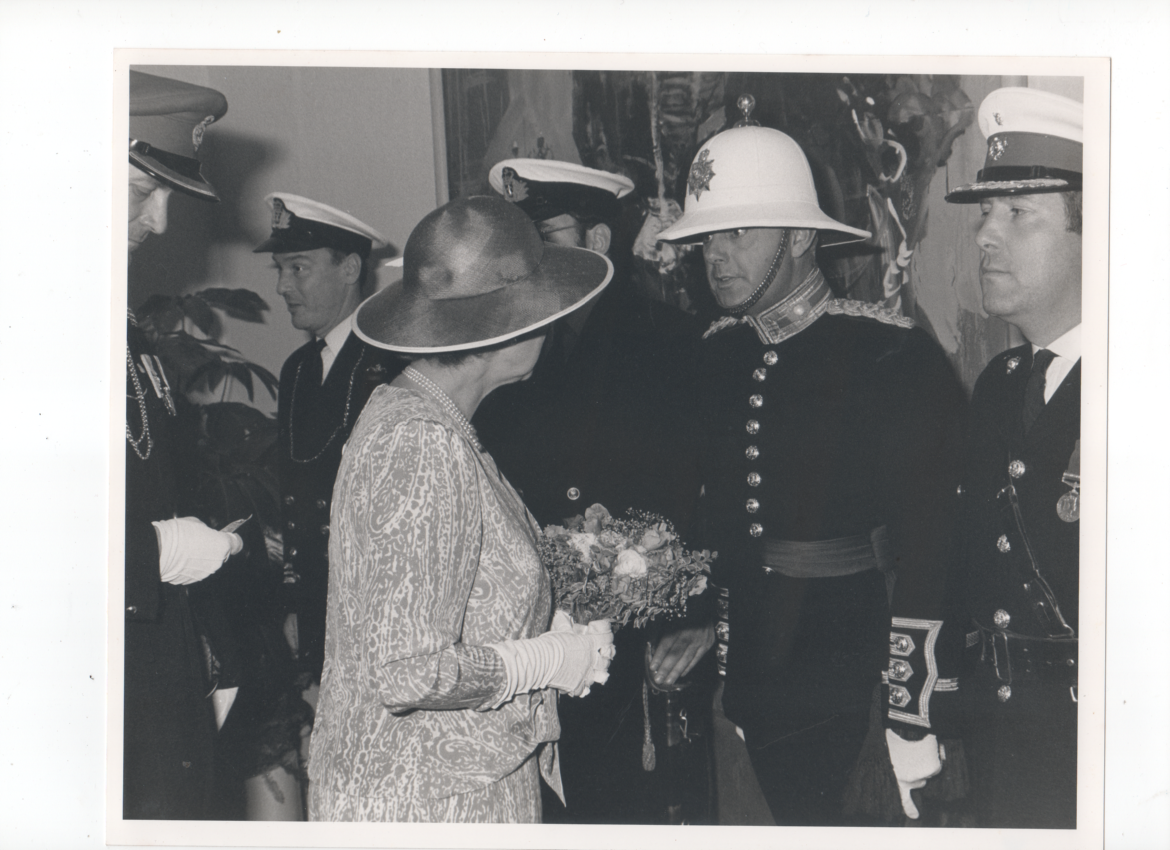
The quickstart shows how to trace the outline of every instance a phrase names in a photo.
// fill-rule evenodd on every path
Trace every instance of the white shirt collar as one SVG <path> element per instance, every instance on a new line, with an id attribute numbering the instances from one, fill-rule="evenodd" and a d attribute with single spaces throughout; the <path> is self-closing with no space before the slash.
<path id="1" fill-rule="evenodd" d="M 340 352 L 351 332 L 356 311 L 355 310 L 328 332 L 324 338 L 326 347 L 335 355 Z"/>
<path id="2" fill-rule="evenodd" d="M 1058 357 L 1062 357 L 1074 363 L 1081 358 L 1081 325 L 1079 323 L 1047 346 L 1039 346 L 1032 343 L 1033 355 L 1042 348 L 1046 348 Z"/>
<path id="3" fill-rule="evenodd" d="M 1055 355 L 1046 372 L 1045 377 L 1044 399 L 1046 403 L 1049 401 L 1080 359 L 1081 355 L 1081 324 L 1074 327 L 1045 347 Z M 1032 344 L 1034 356 L 1042 347 Z"/>

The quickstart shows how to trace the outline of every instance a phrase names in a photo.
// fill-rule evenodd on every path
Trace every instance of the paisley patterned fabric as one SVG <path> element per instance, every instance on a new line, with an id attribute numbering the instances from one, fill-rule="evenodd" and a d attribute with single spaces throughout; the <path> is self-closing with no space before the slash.
<path id="1" fill-rule="evenodd" d="M 382 386 L 371 396 L 345 448 L 333 495 L 324 668 L 317 715 L 310 748 L 310 817 L 315 820 L 471 821 L 508 822 L 540 820 L 536 752 L 545 778 L 560 791 L 553 746 L 541 746 L 559 737 L 555 690 L 522 694 L 494 710 L 506 683 L 501 660 L 487 645 L 503 640 L 529 638 L 548 630 L 551 611 L 551 586 L 535 549 L 536 523 L 488 455 L 478 452 L 441 407 L 430 398 L 400 387 Z"/>

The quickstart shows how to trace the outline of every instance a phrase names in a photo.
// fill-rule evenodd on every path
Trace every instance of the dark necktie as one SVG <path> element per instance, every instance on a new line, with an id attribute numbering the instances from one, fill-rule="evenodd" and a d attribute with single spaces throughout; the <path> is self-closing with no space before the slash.
<path id="1" fill-rule="evenodd" d="M 316 339 L 311 343 L 310 353 L 304 362 L 301 377 L 302 386 L 311 387 L 314 393 L 321 385 L 323 381 L 323 367 L 321 354 L 325 345 L 325 339 Z"/>
<path id="2" fill-rule="evenodd" d="M 309 349 L 298 371 L 294 388 L 293 407 L 292 414 L 294 421 L 290 423 L 295 430 L 296 450 L 300 456 L 307 456 L 316 451 L 323 436 L 319 432 L 323 424 L 320 414 L 320 400 L 323 370 L 321 356 L 325 343 L 324 339 L 315 339 L 310 345 Z M 313 446 L 312 452 L 307 451 Z"/>
<path id="3" fill-rule="evenodd" d="M 1023 422 L 1024 432 L 1026 435 L 1045 406 L 1044 392 L 1045 394 L 1046 372 L 1055 357 L 1054 353 L 1046 349 L 1041 349 L 1034 354 L 1032 368 L 1025 389 L 1023 411 Z"/>

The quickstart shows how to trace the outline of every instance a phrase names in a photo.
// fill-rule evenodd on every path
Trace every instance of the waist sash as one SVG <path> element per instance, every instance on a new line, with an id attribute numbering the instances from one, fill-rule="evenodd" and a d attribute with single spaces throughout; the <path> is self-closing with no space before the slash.
<path id="1" fill-rule="evenodd" d="M 764 539 L 764 571 L 777 572 L 792 578 L 828 578 L 852 575 L 874 569 L 881 571 L 889 580 L 893 573 L 893 559 L 890 553 L 889 537 L 886 526 L 879 526 L 867 535 L 858 535 L 819 541 L 796 541 Z"/>
<path id="2" fill-rule="evenodd" d="M 848 576 L 876 569 L 884 574 L 888 601 L 891 603 L 896 577 L 887 528 L 883 524 L 867 534 L 817 541 L 790 541 L 765 538 L 763 571 L 769 574 L 777 573 L 794 578 L 827 578 Z M 720 676 L 725 676 L 730 633 L 729 613 L 730 607 L 729 590 L 718 587 L 716 634 L 717 643 L 716 648 L 717 668 Z"/>
<path id="3" fill-rule="evenodd" d="M 778 573 L 793 578 L 828 578 L 852 575 L 875 569 L 884 573 L 888 603 L 892 604 L 896 576 L 887 527 L 883 525 L 872 530 L 869 535 L 858 535 L 819 541 L 793 541 L 765 539 L 763 570 L 768 573 Z"/>

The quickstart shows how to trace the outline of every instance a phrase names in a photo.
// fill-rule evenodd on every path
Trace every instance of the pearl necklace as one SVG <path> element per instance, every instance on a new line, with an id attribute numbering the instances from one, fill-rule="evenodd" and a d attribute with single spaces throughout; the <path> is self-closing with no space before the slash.
<path id="1" fill-rule="evenodd" d="M 443 391 L 441 387 L 412 366 L 407 366 L 403 371 L 404 375 L 413 381 L 433 396 L 454 420 L 460 429 L 477 451 L 483 451 L 474 428 L 447 394 Z"/>

